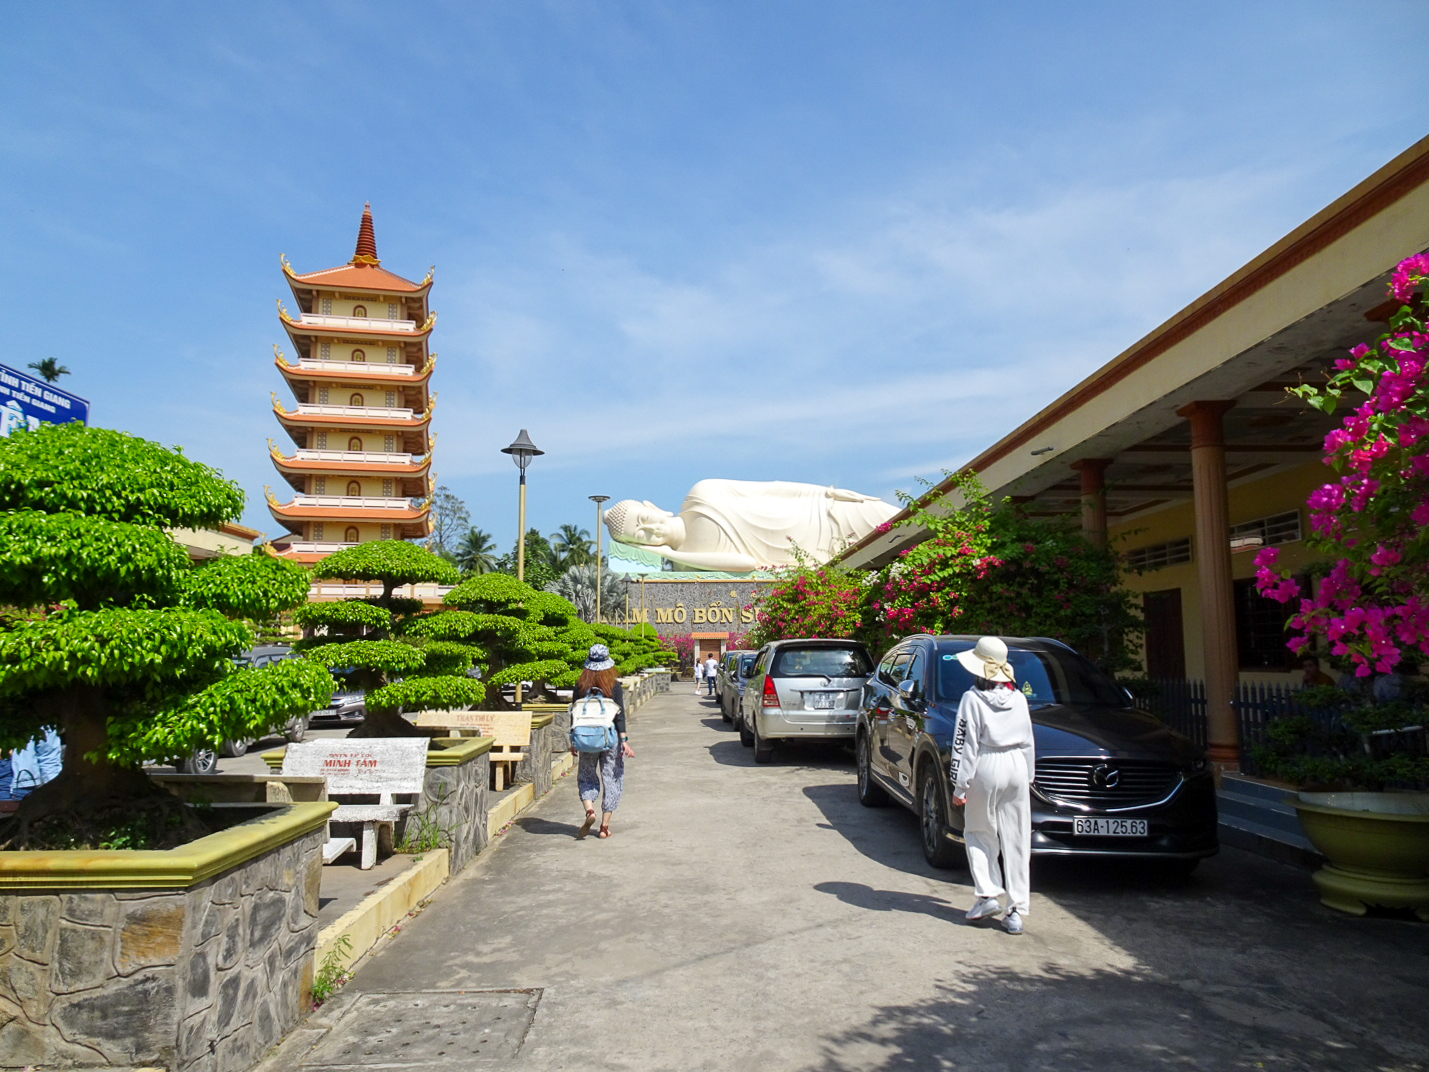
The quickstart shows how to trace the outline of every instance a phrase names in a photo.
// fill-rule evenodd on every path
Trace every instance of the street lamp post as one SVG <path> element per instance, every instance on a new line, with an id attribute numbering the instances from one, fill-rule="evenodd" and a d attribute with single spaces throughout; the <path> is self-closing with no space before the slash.
<path id="1" fill-rule="evenodd" d="M 602 579 L 601 540 L 602 504 L 611 497 L 604 495 L 592 495 L 587 497 L 596 504 L 596 526 L 595 530 L 596 544 L 596 569 L 595 573 L 596 605 L 595 621 L 599 623 L 601 619 L 601 597 Z"/>
<path id="2" fill-rule="evenodd" d="M 524 582 L 526 469 L 533 457 L 544 454 L 530 439 L 526 429 L 522 428 L 516 440 L 507 447 L 501 448 L 501 452 L 510 455 L 519 469 L 517 564 L 517 579 Z"/>

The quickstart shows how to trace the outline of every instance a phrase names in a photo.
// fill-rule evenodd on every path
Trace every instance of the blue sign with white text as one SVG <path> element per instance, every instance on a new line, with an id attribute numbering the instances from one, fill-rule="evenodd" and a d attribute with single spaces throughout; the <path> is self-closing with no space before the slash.
<path id="1" fill-rule="evenodd" d="M 42 423 L 66 423 L 76 421 L 87 425 L 89 410 L 89 402 L 43 381 L 0 364 L 0 436 L 7 436 L 17 428 L 35 428 Z"/>

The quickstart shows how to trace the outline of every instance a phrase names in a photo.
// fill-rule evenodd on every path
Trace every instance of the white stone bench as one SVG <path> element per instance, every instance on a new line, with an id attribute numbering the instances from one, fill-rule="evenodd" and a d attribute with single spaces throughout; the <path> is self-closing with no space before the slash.
<path id="1" fill-rule="evenodd" d="M 412 806 L 412 802 L 395 802 L 394 797 L 404 794 L 415 798 L 422 792 L 425 778 L 428 738 L 323 739 L 290 744 L 284 754 L 282 775 L 322 776 L 326 779 L 328 798 L 340 802 L 328 822 L 361 824 L 360 869 L 370 869 L 375 862 L 379 827 L 394 825 Z M 330 863 L 359 843 L 352 837 L 333 838 L 331 832 L 323 853 L 324 863 Z M 377 795 L 378 803 L 343 803 L 342 797 Z"/>

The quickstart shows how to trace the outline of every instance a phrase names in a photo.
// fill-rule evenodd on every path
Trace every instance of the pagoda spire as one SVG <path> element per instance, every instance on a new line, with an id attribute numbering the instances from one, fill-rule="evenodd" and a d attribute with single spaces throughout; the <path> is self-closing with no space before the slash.
<path id="1" fill-rule="evenodd" d="M 374 226 L 369 202 L 365 204 L 356 245 L 355 255 L 350 264 L 380 265 L 380 261 L 377 255 Z"/>

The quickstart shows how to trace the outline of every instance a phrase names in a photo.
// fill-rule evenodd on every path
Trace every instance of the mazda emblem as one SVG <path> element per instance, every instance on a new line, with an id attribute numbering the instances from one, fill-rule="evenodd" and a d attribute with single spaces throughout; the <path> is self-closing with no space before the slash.
<path id="1" fill-rule="evenodd" d="M 1111 765 L 1103 763 L 1095 766 L 1089 771 L 1089 781 L 1094 788 L 1101 789 L 1109 789 L 1114 788 L 1118 785 L 1120 778 L 1120 771 Z"/>

